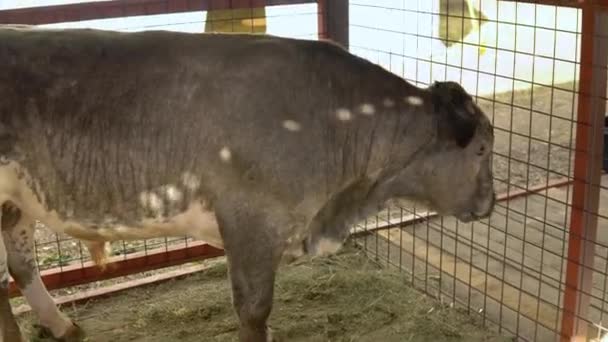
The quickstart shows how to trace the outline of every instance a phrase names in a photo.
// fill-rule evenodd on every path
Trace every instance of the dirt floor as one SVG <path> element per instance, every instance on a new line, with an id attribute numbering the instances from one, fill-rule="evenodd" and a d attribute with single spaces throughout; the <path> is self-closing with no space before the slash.
<path id="1" fill-rule="evenodd" d="M 537 86 L 531 89 L 497 94 L 492 98 L 479 99 L 478 103 L 494 123 L 495 131 L 495 141 L 493 166 L 497 189 L 499 193 L 507 190 L 507 184 L 523 187 L 546 184 L 547 180 L 561 178 L 571 174 L 573 166 L 573 152 L 576 128 L 574 123 L 576 119 L 577 97 L 574 92 L 575 88 L 574 83 L 558 84 L 553 88 L 542 86 Z"/>
<path id="2" fill-rule="evenodd" d="M 484 330 L 473 318 L 446 304 L 441 304 L 406 285 L 404 275 L 380 268 L 358 250 L 347 246 L 341 253 L 333 257 L 302 261 L 295 264 L 281 267 L 276 286 L 275 307 L 269 324 L 284 341 L 512 341 Z M 147 341 L 236 341 L 236 321 L 231 306 L 229 286 L 226 277 L 226 263 L 220 259 L 211 263 L 208 269 L 183 279 L 126 291 L 113 296 L 62 309 L 78 321 L 87 332 L 89 342 Z M 29 313 L 18 317 L 22 328 L 29 334 L 33 333 L 33 317 Z M 29 341 L 43 342 L 48 339 L 36 337 Z"/>

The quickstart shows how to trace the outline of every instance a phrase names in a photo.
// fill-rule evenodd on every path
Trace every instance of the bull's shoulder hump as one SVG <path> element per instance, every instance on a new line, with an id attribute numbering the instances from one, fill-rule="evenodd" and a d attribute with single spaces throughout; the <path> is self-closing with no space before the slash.
<path id="1" fill-rule="evenodd" d="M 158 49 L 158 46 L 168 45 L 169 47 L 178 46 L 187 41 L 187 37 L 192 36 L 193 34 L 165 31 L 123 32 L 118 31 L 84 28 L 62 29 L 46 29 L 23 27 L 16 27 L 0 25 L 0 40 L 4 49 L 0 50 L 0 53 L 34 54 L 43 52 L 50 53 L 59 52 L 66 55 L 80 55 L 100 51 L 110 48 L 117 48 L 124 49 L 126 53 L 140 50 L 155 49 L 156 55 L 168 49 Z"/>
<path id="2" fill-rule="evenodd" d="M 268 54 L 284 53 L 295 47 L 295 40 L 276 36 L 244 34 L 214 33 L 193 33 L 153 30 L 137 32 L 125 32 L 84 28 L 72 29 L 35 29 L 16 27 L 7 27 L 0 25 L 0 58 L 18 61 L 19 57 L 28 56 L 27 60 L 31 62 L 35 56 L 53 57 L 77 60 L 81 64 L 86 61 L 105 60 L 116 58 L 122 61 L 130 59 L 149 60 L 158 63 L 168 62 L 173 63 L 177 60 L 186 60 L 190 63 L 204 63 L 213 60 L 248 53 L 250 58 L 263 53 Z"/>

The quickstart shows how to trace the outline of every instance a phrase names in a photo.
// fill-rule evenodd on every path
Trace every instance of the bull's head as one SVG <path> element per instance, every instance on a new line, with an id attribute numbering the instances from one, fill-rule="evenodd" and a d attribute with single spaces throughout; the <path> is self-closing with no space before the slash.
<path id="1" fill-rule="evenodd" d="M 458 84 L 453 82 L 437 82 L 428 88 L 428 97 L 432 102 L 432 120 L 435 125 L 436 133 L 432 143 L 424 147 L 424 151 L 408 167 L 386 184 L 391 190 L 393 198 L 405 196 L 426 202 L 434 210 L 443 215 L 452 215 L 464 222 L 468 222 L 489 216 L 493 210 L 496 198 L 493 183 L 491 156 L 494 141 L 493 128 L 487 117 L 473 101 L 471 96 Z"/>
<path id="2" fill-rule="evenodd" d="M 422 163 L 425 182 L 427 199 L 438 212 L 445 215 L 454 215 L 460 220 L 466 222 L 489 216 L 493 209 L 496 198 L 493 183 L 491 156 L 494 140 L 493 128 L 487 117 L 473 101 L 472 97 L 458 84 L 453 82 L 436 82 L 429 88 L 437 121 L 438 136 L 432 153 L 428 154 L 428 160 Z"/>

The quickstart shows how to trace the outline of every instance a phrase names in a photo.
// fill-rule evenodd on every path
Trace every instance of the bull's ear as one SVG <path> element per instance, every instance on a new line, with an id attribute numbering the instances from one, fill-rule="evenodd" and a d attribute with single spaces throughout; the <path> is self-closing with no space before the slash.
<path id="1" fill-rule="evenodd" d="M 459 146 L 463 148 L 467 146 L 473 138 L 477 128 L 478 120 L 478 115 L 473 104 L 471 96 L 456 82 L 436 82 L 430 87 L 434 108 L 437 115 L 438 131 L 440 138 L 452 140 Z"/>

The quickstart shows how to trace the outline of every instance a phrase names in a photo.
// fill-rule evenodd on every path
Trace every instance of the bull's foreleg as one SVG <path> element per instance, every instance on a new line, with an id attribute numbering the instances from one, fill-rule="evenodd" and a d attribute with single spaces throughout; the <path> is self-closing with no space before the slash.
<path id="1" fill-rule="evenodd" d="M 34 236 L 34 221 L 30 219 L 17 208 L 4 205 L 3 210 L 3 224 L 2 233 L 6 248 L 8 259 L 8 268 L 19 289 L 38 318 L 43 329 L 48 330 L 53 336 L 61 341 L 80 341 L 83 337 L 82 331 L 63 313 L 57 307 L 42 281 L 36 264 L 33 250 Z"/>
<path id="2" fill-rule="evenodd" d="M 267 321 L 272 309 L 275 274 L 280 261 L 284 246 L 279 237 L 282 224 L 288 225 L 288 222 L 277 222 L 269 212 L 263 213 L 252 213 L 250 208 L 239 208 L 235 210 L 226 210 L 218 216 L 229 267 L 229 277 L 232 288 L 233 304 L 240 323 L 239 332 L 239 341 L 244 342 L 260 342 L 275 341 L 267 325 Z"/>
<path id="3" fill-rule="evenodd" d="M 263 342 L 274 341 L 267 326 L 267 320 L 272 310 L 273 294 L 275 270 L 269 265 L 265 263 L 261 263 L 254 265 L 249 264 L 255 259 L 246 260 L 237 252 L 228 254 L 228 258 L 230 265 L 230 279 L 232 287 L 233 299 L 233 304 L 240 322 L 239 333 L 239 338 L 241 342 Z"/>
<path id="4" fill-rule="evenodd" d="M 0 235 L 0 342 L 19 341 L 23 341 L 19 328 L 15 320 L 10 304 L 8 294 L 9 273 L 7 259 L 7 253 L 4 241 Z"/>

